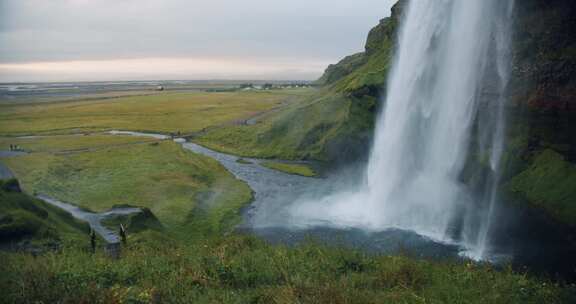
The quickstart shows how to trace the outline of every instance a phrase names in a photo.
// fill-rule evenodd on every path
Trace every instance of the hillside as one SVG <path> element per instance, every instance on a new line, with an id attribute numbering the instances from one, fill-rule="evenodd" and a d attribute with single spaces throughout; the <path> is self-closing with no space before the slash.
<path id="1" fill-rule="evenodd" d="M 511 92 L 512 102 L 509 112 L 509 129 L 508 152 L 505 156 L 507 163 L 507 189 L 518 195 L 526 202 L 543 209 L 559 221 L 572 226 L 576 226 L 576 193 L 573 188 L 576 183 L 576 114 L 576 25 L 576 5 L 575 1 L 557 0 L 530 0 L 517 2 L 517 10 L 516 31 L 513 48 L 513 63 Z"/>
<path id="2" fill-rule="evenodd" d="M 37 251 L 46 248 L 54 249 L 59 247 L 63 241 L 68 241 L 72 239 L 77 239 L 88 233 L 89 229 L 87 225 L 76 220 L 66 212 L 46 204 L 21 192 L 17 180 L 12 179 L 8 180 L 0 180 L 0 246 L 14 250 Z"/>
<path id="3" fill-rule="evenodd" d="M 329 66 L 324 75 L 316 82 L 320 87 L 317 92 L 286 109 L 271 115 L 256 125 L 230 126 L 214 130 L 198 138 L 199 142 L 213 149 L 245 156 L 292 159 L 313 159 L 334 162 L 348 162 L 366 157 L 370 144 L 381 93 L 385 91 L 385 83 L 393 52 L 399 20 L 402 14 L 402 8 L 405 2 L 401 1 L 393 7 L 391 17 L 383 19 L 368 35 L 364 52 L 347 57 L 337 64 Z"/>

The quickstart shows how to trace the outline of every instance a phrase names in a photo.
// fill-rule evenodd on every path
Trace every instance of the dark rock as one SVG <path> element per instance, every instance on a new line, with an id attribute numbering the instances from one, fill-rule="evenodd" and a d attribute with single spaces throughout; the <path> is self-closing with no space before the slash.
<path id="1" fill-rule="evenodd" d="M 0 187 L 3 191 L 10 192 L 16 192 L 21 193 L 22 191 L 19 183 L 17 179 L 11 178 L 13 179 L 4 180 L 0 180 Z"/>

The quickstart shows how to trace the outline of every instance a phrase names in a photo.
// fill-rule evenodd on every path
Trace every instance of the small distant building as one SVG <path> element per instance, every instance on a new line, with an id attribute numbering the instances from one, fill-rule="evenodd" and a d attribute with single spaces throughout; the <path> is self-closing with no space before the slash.
<path id="1" fill-rule="evenodd" d="M 165 90 L 164 86 L 160 85 L 158 87 L 157 85 L 156 91 L 164 91 Z"/>

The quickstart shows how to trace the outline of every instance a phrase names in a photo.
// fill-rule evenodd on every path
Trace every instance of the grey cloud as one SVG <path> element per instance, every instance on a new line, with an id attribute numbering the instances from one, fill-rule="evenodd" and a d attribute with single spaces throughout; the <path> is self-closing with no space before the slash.
<path id="1" fill-rule="evenodd" d="M 156 57 L 179 56 L 211 56 L 238 57 L 249 56 L 284 57 L 326 60 L 335 60 L 350 53 L 361 50 L 368 30 L 388 13 L 392 0 L 314 0 L 274 0 L 213 0 L 209 1 L 201 0 L 0 0 L 0 63 Z"/>

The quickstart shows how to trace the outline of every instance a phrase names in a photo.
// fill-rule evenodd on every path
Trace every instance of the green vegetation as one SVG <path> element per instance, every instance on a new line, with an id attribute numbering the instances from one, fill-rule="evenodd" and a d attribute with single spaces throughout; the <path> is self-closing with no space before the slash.
<path id="1" fill-rule="evenodd" d="M 392 54 L 398 20 L 403 2 L 395 6 L 392 17 L 384 19 L 369 34 L 366 45 L 366 51 L 347 57 L 337 64 L 329 67 L 318 83 L 323 87 L 307 98 L 268 116 L 258 124 L 249 126 L 231 125 L 213 129 L 197 138 L 198 142 L 212 149 L 248 157 L 292 159 L 312 159 L 326 161 L 336 161 L 362 158 L 365 155 L 373 132 L 379 94 L 384 88 Z"/>
<path id="2" fill-rule="evenodd" d="M 524 197 L 531 203 L 545 210 L 551 214 L 556 218 L 570 225 L 576 225 L 576 166 L 568 162 L 558 153 L 551 150 L 545 150 L 535 156 L 533 161 L 530 167 L 513 178 L 510 182 L 509 186 L 512 191 L 520 194 Z"/>
<path id="3" fill-rule="evenodd" d="M 128 204 L 150 208 L 164 225 L 179 225 L 186 222 L 189 215 L 197 205 L 210 204 L 217 205 L 221 204 L 242 205 L 250 201 L 251 192 L 248 186 L 237 180 L 230 174 L 215 160 L 183 150 L 181 146 L 171 141 L 163 141 L 153 144 L 138 144 L 142 139 L 119 136 L 60 136 L 41 139 L 37 145 L 38 149 L 52 151 L 63 145 L 67 140 L 74 141 L 73 145 L 85 147 L 80 153 L 35 153 L 3 160 L 21 181 L 24 189 L 30 193 L 42 193 L 80 206 L 97 212 L 104 211 L 118 204 Z M 200 193 L 214 192 L 209 202 L 202 201 Z M 99 149 L 92 149 L 90 145 L 95 145 Z M 73 144 L 64 144 L 67 147 Z"/>
<path id="4" fill-rule="evenodd" d="M 128 227 L 128 245 L 123 247 L 121 260 L 111 259 L 104 255 L 101 241 L 96 255 L 89 254 L 85 225 L 79 224 L 65 213 L 20 193 L 2 190 L 0 197 L 0 230 L 11 237 L 18 235 L 34 243 L 61 243 L 61 251 L 48 251 L 36 257 L 23 253 L 0 252 L 0 287 L 3 291 L 2 301 L 9 302 L 191 303 L 371 303 L 388 302 L 411 303 L 569 303 L 574 300 L 574 288 L 506 270 L 495 270 L 488 266 L 468 263 L 427 261 L 408 258 L 371 255 L 348 249 L 311 243 L 294 247 L 274 246 L 252 237 L 231 232 L 240 219 L 239 210 L 253 198 L 250 188 L 236 179 L 214 160 L 183 150 L 177 143 L 146 138 L 93 134 L 88 136 L 54 136 L 42 138 L 2 138 L 0 145 L 17 144 L 32 152 L 28 155 L 2 159 L 22 181 L 23 187 L 28 193 L 39 192 L 96 211 L 103 211 L 121 204 L 143 207 L 145 212 L 107 219 L 104 224 L 115 230 L 121 222 Z M 231 125 L 216 129 L 199 138 L 201 143 L 251 154 L 274 156 L 280 154 L 291 158 L 327 156 L 327 149 L 343 138 L 355 138 L 367 125 L 365 104 L 342 94 L 317 100 L 315 96 L 289 104 L 287 110 L 270 113 L 266 120 L 253 126 Z M 307 176 L 315 173 L 306 166 L 269 161 L 263 164 L 274 169 Z M 299 116 L 300 128 L 288 122 Z M 301 146 L 291 147 L 297 141 Z M 12 188 L 3 184 L 2 189 Z"/>
<path id="5" fill-rule="evenodd" d="M 249 157 L 290 159 L 309 158 L 320 158 L 328 140 L 334 136 L 334 125 L 344 126 L 350 105 L 346 105 L 330 98 L 323 100 L 307 100 L 294 104 L 279 112 L 273 113 L 263 121 L 255 125 L 235 125 L 216 128 L 194 140 L 212 149 L 228 153 Z"/>
<path id="6" fill-rule="evenodd" d="M 18 182 L 14 179 L 10 180 L 0 180 L 0 243 L 11 243 L 17 246 L 38 247 L 53 245 L 65 239 L 76 239 L 83 233 L 88 231 L 87 225 L 79 222 L 74 219 L 67 213 L 59 209 L 46 204 L 39 200 L 30 197 L 18 191 Z"/>
<path id="7" fill-rule="evenodd" d="M 262 92 L 238 92 L 216 93 L 197 92 L 193 93 L 167 93 L 144 96 L 134 96 L 104 99 L 41 103 L 20 105 L 16 104 L 0 105 L 0 135 L 8 136 L 35 134 L 66 134 L 117 129 L 137 131 L 172 132 L 180 131 L 185 133 L 196 132 L 208 127 L 245 119 L 257 113 L 271 109 L 288 100 L 306 93 L 299 90 L 279 90 Z"/>
<path id="8" fill-rule="evenodd" d="M 113 231 L 117 231 L 121 223 L 129 233 L 137 233 L 142 232 L 148 230 L 160 231 L 160 232 L 164 231 L 164 227 L 152 212 L 147 208 L 141 208 L 142 212 L 127 214 L 129 215 L 117 215 L 106 219 L 101 222 L 106 227 L 107 227 Z M 126 205 L 118 205 L 113 208 L 136 208 L 138 207 Z"/>
<path id="9" fill-rule="evenodd" d="M 307 165 L 303 164 L 286 163 L 278 162 L 267 161 L 262 163 L 262 165 L 268 168 L 291 174 L 299 175 L 307 177 L 312 177 L 316 176 L 316 172 Z"/>
<path id="10" fill-rule="evenodd" d="M 3 291 L 3 300 L 8 302 L 123 303 L 446 303 L 569 303 L 574 300 L 574 290 L 548 281 L 540 281 L 507 270 L 499 271 L 480 265 L 419 261 L 402 257 L 374 257 L 354 251 L 311 244 L 293 248 L 267 245 L 253 237 L 232 236 L 206 239 L 192 246 L 175 246 L 161 242 L 154 247 L 129 243 L 120 260 L 113 260 L 99 254 L 93 256 L 78 250 L 65 250 L 61 253 L 51 253 L 35 258 L 30 256 L 0 253 L 0 273 L 0 287 Z"/>
<path id="11" fill-rule="evenodd" d="M 88 134 L 86 135 L 38 137 L 20 138 L 0 137 L 0 150 L 8 150 L 9 145 L 16 145 L 28 152 L 49 152 L 53 153 L 76 152 L 81 152 L 89 150 L 96 150 L 113 147 L 118 147 L 140 143 L 151 143 L 159 140 L 143 137 L 125 136 L 119 135 L 113 136 L 101 134 Z"/>
<path id="12" fill-rule="evenodd" d="M 145 96 L 123 96 L 25 104 L 4 103 L 0 106 L 0 146 L 18 144 L 32 154 L 3 159 L 21 180 L 27 193 L 39 192 L 96 211 L 103 211 L 120 204 L 143 207 L 145 212 L 107 219 L 104 224 L 115 230 L 120 222 L 128 227 L 128 245 L 123 247 L 121 260 L 109 259 L 100 250 L 94 255 L 88 254 L 87 227 L 63 212 L 14 189 L 15 181 L 0 183 L 0 246 L 12 242 L 27 245 L 60 244 L 62 249 L 35 257 L 26 253 L 0 252 L 0 302 L 129 303 L 485 303 L 575 303 L 575 285 L 564 285 L 505 269 L 470 263 L 419 260 L 401 256 L 382 256 L 311 243 L 294 247 L 273 246 L 255 238 L 234 233 L 233 229 L 240 220 L 239 212 L 252 198 L 251 188 L 236 179 L 214 160 L 184 150 L 174 142 L 134 137 L 105 135 L 100 132 L 115 129 L 164 133 L 179 131 L 196 135 L 195 141 L 213 149 L 246 157 L 325 160 L 332 161 L 365 155 L 372 133 L 380 93 L 384 89 L 403 1 L 395 7 L 391 18 L 384 19 L 369 34 L 364 52 L 353 55 L 330 67 L 319 81 L 321 89 L 303 91 L 156 93 Z M 547 128 L 531 126 L 537 133 L 537 152 L 528 162 L 524 159 L 533 141 L 530 135 L 516 137 L 504 161 L 522 173 L 506 173 L 509 189 L 568 224 L 576 224 L 576 168 L 555 151 L 571 153 L 572 132 L 563 132 L 574 122 L 552 111 L 545 121 L 536 120 Z M 313 177 L 314 171 L 306 166 L 269 161 L 263 164 L 271 169 Z M 559 50 L 559 54 L 532 61 L 565 59 L 574 53 Z M 49 135 L 63 135 L 43 138 L 14 138 L 21 135 Z M 244 124 L 244 120 L 260 113 L 255 125 Z M 530 46 L 524 49 L 533 56 L 545 54 Z M 521 65 L 516 71 L 535 71 L 531 65 Z M 559 89 L 552 85 L 536 87 Z M 553 77 L 540 77 L 547 82 Z"/>

